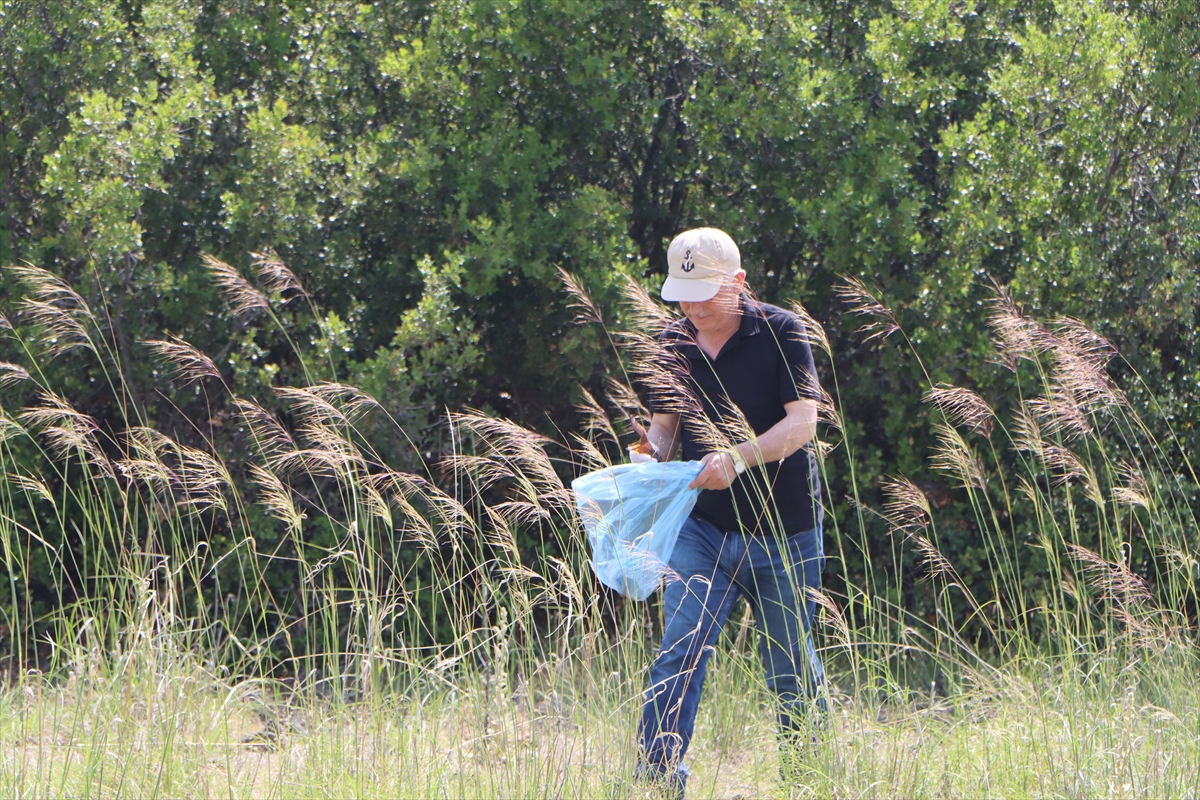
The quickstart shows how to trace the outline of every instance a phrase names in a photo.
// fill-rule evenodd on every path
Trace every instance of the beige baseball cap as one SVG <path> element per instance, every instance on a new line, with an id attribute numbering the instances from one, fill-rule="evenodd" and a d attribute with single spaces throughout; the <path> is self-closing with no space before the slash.
<path id="1" fill-rule="evenodd" d="M 669 274 L 661 290 L 661 297 L 668 302 L 699 302 L 708 300 L 716 295 L 725 279 L 741 271 L 740 254 L 737 245 L 725 232 L 712 228 L 699 228 L 686 231 L 675 237 L 670 244 L 667 255 Z"/>

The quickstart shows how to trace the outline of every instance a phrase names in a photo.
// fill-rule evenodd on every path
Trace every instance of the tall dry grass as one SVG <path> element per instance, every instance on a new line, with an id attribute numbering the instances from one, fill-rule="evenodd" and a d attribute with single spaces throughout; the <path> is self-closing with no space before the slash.
<path id="1" fill-rule="evenodd" d="M 247 463 L 227 464 L 212 442 L 180 442 L 142 419 L 102 320 L 79 294 L 49 272 L 14 268 L 27 290 L 19 326 L 14 363 L 0 364 L 0 386 L 29 403 L 0 411 L 0 543 L 6 575 L 0 600 L 10 660 L 0 711 L 0 790 L 12 795 L 642 797 L 654 789 L 631 782 L 635 727 L 655 633 L 654 606 L 625 602 L 595 584 L 567 477 L 611 462 L 645 410 L 634 387 L 659 387 L 678 397 L 681 375 L 656 337 L 674 316 L 631 282 L 621 332 L 604 327 L 623 365 L 600 397 L 581 392 L 581 426 L 560 443 L 478 410 L 450 415 L 453 454 L 425 475 L 395 469 L 373 445 L 368 424 L 394 425 L 386 404 L 351 386 L 313 379 L 264 399 L 234 396 L 211 357 L 175 336 L 142 344 L 182 383 L 223 391 L 245 434 Z M 1159 443 L 1107 372 L 1114 349 L 1076 320 L 1040 324 L 998 289 L 988 318 L 996 337 L 998 369 L 1012 369 L 1018 394 L 1005 418 L 970 388 L 927 384 L 938 445 L 930 460 L 967 500 L 986 555 L 983 580 L 946 556 L 938 510 L 909 477 L 887 477 L 878 509 L 867 503 L 851 437 L 844 435 L 835 374 L 821 405 L 823 478 L 845 482 L 855 505 L 827 518 L 830 558 L 873 553 L 872 525 L 889 529 L 894 555 L 839 592 L 819 592 L 818 641 L 830 675 L 829 737 L 790 760 L 782 782 L 750 616 L 743 608 L 725 634 L 710 676 L 691 760 L 695 796 L 1186 795 L 1200 784 L 1194 627 L 1188 614 L 1196 596 L 1195 515 L 1176 488 L 1192 467 L 1172 443 Z M 312 299 L 285 265 L 270 253 L 256 256 L 254 283 L 222 261 L 206 262 L 235 316 L 261 315 L 287 335 L 282 304 Z M 73 407 L 38 366 L 66 350 L 82 350 L 101 367 L 124 427 L 109 431 Z M 920 357 L 886 304 L 862 283 L 850 281 L 843 295 L 866 320 L 865 336 L 891 337 Z M 935 615 L 918 617 L 902 606 L 898 561 L 915 552 L 938 605 Z M 58 604 L 49 618 L 34 618 L 25 586 L 42 564 L 51 564 Z M 583 324 L 606 324 L 579 280 L 563 275 Z M 725 447 L 750 435 L 743 419 L 707 429 L 712 444 Z M 799 306 L 811 346 L 829 356 L 829 337 Z M 296 348 L 305 376 L 327 374 Z M 277 402 L 288 410 L 288 426 L 266 406 Z"/>

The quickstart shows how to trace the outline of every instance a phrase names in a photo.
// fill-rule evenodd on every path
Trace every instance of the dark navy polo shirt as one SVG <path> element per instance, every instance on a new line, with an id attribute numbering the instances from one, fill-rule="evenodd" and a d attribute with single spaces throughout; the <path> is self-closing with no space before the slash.
<path id="1" fill-rule="evenodd" d="M 716 449 L 711 426 L 699 421 L 701 412 L 735 444 L 746 440 L 745 424 L 760 436 L 785 417 L 784 403 L 802 399 L 817 399 L 819 394 L 813 358 L 803 324 L 792 312 L 743 297 L 743 313 L 738 331 L 726 342 L 714 361 L 696 343 L 694 326 L 685 318 L 670 325 L 659 340 L 677 356 L 678 377 L 686 398 L 662 389 L 650 391 L 651 410 L 681 414 L 682 459 L 697 460 Z M 780 461 L 748 468 L 727 490 L 702 490 L 693 513 L 725 530 L 761 534 L 795 533 L 815 528 L 822 518 L 815 459 L 809 446 Z"/>

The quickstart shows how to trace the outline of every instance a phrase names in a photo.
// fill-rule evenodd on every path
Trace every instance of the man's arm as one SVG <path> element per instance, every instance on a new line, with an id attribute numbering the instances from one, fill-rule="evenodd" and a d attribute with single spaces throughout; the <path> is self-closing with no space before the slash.
<path id="1" fill-rule="evenodd" d="M 652 413 L 651 424 L 647 432 L 647 438 L 659 459 L 664 462 L 672 460 L 679 442 L 680 416 L 676 413 Z"/>
<path id="2" fill-rule="evenodd" d="M 811 441 L 815 435 L 818 414 L 816 401 L 801 398 L 784 404 L 785 417 L 754 440 L 740 443 L 735 448 L 748 467 L 781 460 L 791 455 Z M 728 488 L 736 477 L 734 456 L 727 451 L 717 451 L 706 455 L 702 460 L 706 467 L 688 487 L 693 488 L 720 490 Z M 678 425 L 677 414 L 675 424 L 677 431 Z"/>

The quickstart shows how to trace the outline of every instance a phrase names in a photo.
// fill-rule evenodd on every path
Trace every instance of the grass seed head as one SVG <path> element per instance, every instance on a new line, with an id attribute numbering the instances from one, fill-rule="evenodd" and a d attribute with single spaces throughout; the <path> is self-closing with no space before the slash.
<path id="1" fill-rule="evenodd" d="M 233 266 L 206 254 L 200 257 L 235 316 L 247 315 L 258 310 L 270 310 L 269 302 L 262 292 L 249 283 Z"/>
<path id="2" fill-rule="evenodd" d="M 654 337 L 665 331 L 678 318 L 671 309 L 655 300 L 642 286 L 630 276 L 623 287 L 623 293 L 630 316 L 630 326 L 633 330 L 642 331 Z"/>
<path id="3" fill-rule="evenodd" d="M 367 471 L 368 465 L 362 458 L 350 452 L 318 448 L 308 448 L 277 453 L 267 459 L 268 467 L 283 476 L 306 475 L 310 477 L 332 478 L 345 481 L 353 474 L 360 475 Z"/>
<path id="4" fill-rule="evenodd" d="M 1029 401 L 1025 401 L 1014 410 L 1012 442 L 1016 450 L 1034 454 L 1039 458 L 1045 443 L 1038 420 L 1038 415 Z"/>
<path id="5" fill-rule="evenodd" d="M 177 443 L 177 450 L 179 462 L 178 470 L 182 495 L 181 504 L 197 511 L 212 509 L 229 510 L 225 493 L 233 488 L 233 480 L 224 463 L 204 451 Z"/>
<path id="6" fill-rule="evenodd" d="M 291 534 L 296 535 L 301 531 L 306 514 L 296 506 L 290 490 L 277 475 L 259 465 L 251 464 L 249 468 L 252 478 L 259 488 L 258 500 L 267 509 L 270 514 L 284 523 Z"/>
<path id="7" fill-rule="evenodd" d="M 654 403 L 656 410 L 667 413 L 689 414 L 700 413 L 702 405 L 686 382 L 687 366 L 684 357 L 665 344 L 657 337 L 642 332 L 620 333 L 619 338 L 622 349 L 630 355 L 632 371 L 650 396 L 655 398 Z"/>
<path id="8" fill-rule="evenodd" d="M 262 285 L 269 294 L 280 297 L 286 302 L 297 297 L 309 297 L 302 284 L 293 272 L 288 268 L 273 249 L 268 248 L 260 253 L 251 253 L 252 265 Z"/>
<path id="9" fill-rule="evenodd" d="M 582 283 L 576 276 L 558 266 L 557 271 L 571 299 L 569 307 L 576 310 L 577 314 L 575 321 L 580 324 L 593 323 L 604 325 L 603 319 L 598 308 L 583 287 Z"/>
<path id="10" fill-rule="evenodd" d="M 510 565 L 521 565 L 520 557 L 515 535 L 509 518 L 497 508 L 485 505 L 484 512 L 485 519 L 484 532 L 485 540 L 493 547 L 500 551 L 504 558 L 506 563 Z"/>
<path id="11" fill-rule="evenodd" d="M 382 407 L 380 403 L 370 394 L 356 387 L 334 382 L 323 381 L 307 388 L 308 392 L 336 407 L 348 421 L 354 422 L 370 411 Z"/>
<path id="12" fill-rule="evenodd" d="M 40 479 L 17 473 L 10 472 L 5 474 L 5 479 L 21 492 L 35 496 L 47 501 L 53 506 L 58 507 L 54 497 L 45 483 Z"/>
<path id="13" fill-rule="evenodd" d="M 467 454 L 451 454 L 443 459 L 443 466 L 457 475 L 467 476 L 471 481 L 475 491 L 482 492 L 502 481 L 513 479 L 517 476 L 507 462 L 483 455 Z"/>
<path id="14" fill-rule="evenodd" d="M 43 330 L 39 343 L 55 355 L 60 355 L 78 347 L 95 350 L 85 326 L 73 312 L 65 310 L 51 303 L 26 298 L 20 305 L 23 316 L 32 323 Z"/>
<path id="15" fill-rule="evenodd" d="M 552 440 L 505 419 L 493 417 L 476 410 L 452 414 L 450 418 L 452 424 L 470 431 L 478 437 L 490 457 L 507 461 L 519 481 L 523 479 L 528 483 L 530 499 L 543 495 L 562 495 L 564 488 L 545 448 Z"/>
<path id="16" fill-rule="evenodd" d="M 1151 510 L 1151 491 L 1143 474 L 1136 466 L 1128 461 L 1123 461 L 1118 473 L 1124 485 L 1112 488 L 1113 500 L 1118 504 L 1129 507 L 1141 507 L 1147 510 Z"/>
<path id="17" fill-rule="evenodd" d="M 0 362 L 0 388 L 6 388 L 31 380 L 30 375 L 25 369 L 17 365 L 6 362 Z"/>
<path id="18" fill-rule="evenodd" d="M 800 340 L 812 347 L 818 348 L 828 356 L 832 356 L 832 350 L 825 329 L 808 311 L 799 301 L 791 303 L 791 309 L 802 324 L 803 330 L 800 334 Z"/>
<path id="19" fill-rule="evenodd" d="M 508 521 L 510 525 L 516 527 L 529 526 L 541 522 L 550 520 L 551 516 L 545 507 L 540 503 L 523 500 L 510 500 L 492 504 L 490 508 Z"/>
<path id="20" fill-rule="evenodd" d="M 580 385 L 579 390 L 583 401 L 575 406 L 576 411 L 583 421 L 583 429 L 585 434 L 599 435 L 606 436 L 613 442 L 619 442 L 619 438 L 616 433 L 608 414 L 587 389 Z"/>
<path id="21" fill-rule="evenodd" d="M 1105 367 L 1117 353 L 1116 348 L 1105 338 L 1084 323 L 1074 318 L 1064 317 L 1054 321 L 1053 325 L 1059 347 L 1069 352 L 1075 357 L 1101 369 Z"/>
<path id="22" fill-rule="evenodd" d="M 302 443 L 306 443 L 312 448 L 329 452 L 343 454 L 357 463 L 364 460 L 362 454 L 357 445 L 340 431 L 329 425 L 316 421 L 312 421 L 301 425 L 296 432 L 298 438 Z"/>
<path id="23" fill-rule="evenodd" d="M 933 452 L 932 466 L 957 477 L 968 489 L 972 488 L 983 489 L 986 483 L 982 461 L 957 430 L 943 423 L 936 423 L 935 427 L 938 443 Z"/>
<path id="24" fill-rule="evenodd" d="M 2 409 L 0 409 L 0 444 L 3 444 L 19 436 L 26 435 L 26 431 L 24 427 L 17 422 L 6 415 Z"/>
<path id="25" fill-rule="evenodd" d="M 1095 413 L 1117 406 L 1127 404 L 1127 400 L 1108 374 L 1104 362 L 1098 361 L 1090 354 L 1081 352 L 1072 346 L 1060 346 L 1053 351 L 1053 366 L 1051 372 L 1052 385 L 1056 387 L 1056 393 L 1067 399 L 1083 413 Z"/>
<path id="26" fill-rule="evenodd" d="M 233 402 L 250 432 L 253 445 L 260 456 L 268 458 L 279 453 L 294 450 L 296 446 L 292 437 L 274 415 L 255 403 L 236 397 Z"/>
<path id="27" fill-rule="evenodd" d="M 1035 361 L 1040 353 L 1045 352 L 1052 342 L 1052 334 L 1034 320 L 1025 316 L 1004 287 L 996 284 L 990 301 L 987 322 L 997 337 L 997 348 L 1001 357 L 1000 363 L 1015 372 L 1019 360 Z"/>
<path id="28" fill-rule="evenodd" d="M 832 626 L 835 639 L 839 645 L 847 650 L 851 648 L 852 639 L 849 625 L 844 614 L 833 598 L 815 587 L 807 587 L 808 594 L 824 612 L 827 620 Z"/>
<path id="29" fill-rule="evenodd" d="M 1060 486 L 1075 480 L 1083 480 L 1086 476 L 1087 470 L 1081 459 L 1072 451 L 1056 444 L 1046 443 L 1040 454 L 1042 462 L 1048 471 L 1053 474 L 1052 483 Z"/>
<path id="30" fill-rule="evenodd" d="M 309 423 L 346 425 L 350 421 L 346 414 L 331 401 L 316 391 L 314 387 L 278 387 L 274 389 L 275 394 L 289 404 L 292 412 L 300 421 Z"/>
<path id="31" fill-rule="evenodd" d="M 156 495 L 163 495 L 172 492 L 180 483 L 178 475 L 158 459 L 132 458 L 126 458 L 116 461 L 115 465 L 120 474 L 130 481 L 139 483 Z"/>
<path id="32" fill-rule="evenodd" d="M 978 393 L 965 388 L 940 385 L 928 391 L 924 396 L 924 400 L 942 411 L 953 425 L 964 427 L 990 438 L 994 426 L 995 413 L 987 402 Z"/>
<path id="33" fill-rule="evenodd" d="M 142 343 L 148 347 L 160 358 L 174 367 L 179 378 L 187 385 L 207 377 L 221 379 L 221 375 L 215 363 L 207 356 L 185 340 L 170 333 L 167 340 L 149 340 Z"/>
<path id="34" fill-rule="evenodd" d="M 850 313 L 861 316 L 875 318 L 858 329 L 857 333 L 865 334 L 868 341 L 878 338 L 884 339 L 901 329 L 893 312 L 877 299 L 877 293 L 870 290 L 862 280 L 852 275 L 842 275 L 842 283 L 834 287 L 835 293 L 843 303 L 850 306 Z"/>
<path id="35" fill-rule="evenodd" d="M 897 531 L 925 530 L 930 524 L 931 511 L 928 499 L 922 490 L 905 477 L 884 479 L 881 487 L 884 497 L 884 518 L 888 520 Z"/>
<path id="36" fill-rule="evenodd" d="M 582 465 L 585 471 L 594 471 L 612 466 L 610 459 L 588 438 L 573 432 L 570 434 L 573 445 L 573 454 Z"/>
<path id="37" fill-rule="evenodd" d="M 361 502 L 368 514 L 376 518 L 388 529 L 393 528 L 395 523 L 391 511 L 391 504 L 376 490 L 367 483 L 361 485 Z"/>
<path id="38" fill-rule="evenodd" d="M 921 534 L 915 534 L 911 538 L 922 558 L 922 562 L 928 573 L 929 578 L 944 575 L 955 579 L 956 575 L 950 562 L 930 540 Z"/>
<path id="39" fill-rule="evenodd" d="M 627 415 L 636 419 L 646 419 L 650 418 L 650 413 L 635 391 L 626 384 L 614 377 L 610 377 L 607 383 L 605 396 L 612 405 L 620 409 Z"/>
<path id="40" fill-rule="evenodd" d="M 27 293 L 19 307 L 26 318 L 43 330 L 40 343 L 53 353 L 61 354 L 76 347 L 95 349 L 87 330 L 96 325 L 96 318 L 86 301 L 64 280 L 44 269 L 30 265 L 8 267 L 25 289 Z M 6 318 L 5 325 L 11 328 Z"/>
<path id="41" fill-rule="evenodd" d="M 1050 435 L 1059 436 L 1070 441 L 1089 435 L 1094 429 L 1086 412 L 1071 393 L 1060 391 L 1055 391 L 1053 386 L 1051 393 L 1045 397 L 1035 398 L 1026 401 L 1029 409 L 1038 420 L 1040 428 Z"/>
<path id="42" fill-rule="evenodd" d="M 1131 571 L 1123 561 L 1111 562 L 1089 549 L 1074 543 L 1067 543 L 1068 556 L 1080 566 L 1085 582 L 1099 593 L 1102 598 L 1113 602 L 1128 611 L 1144 611 L 1153 607 L 1153 595 L 1143 580 Z"/>
<path id="43" fill-rule="evenodd" d="M 46 439 L 52 454 L 61 461 L 76 454 L 95 469 L 100 476 L 114 478 L 115 474 L 112 464 L 104 453 L 97 437 L 98 425 L 91 417 L 76 410 L 68 402 L 49 391 L 42 391 L 40 395 L 41 405 L 25 409 L 18 417 L 23 422 L 30 426 L 39 428 Z"/>
<path id="44" fill-rule="evenodd" d="M 53 304 L 65 310 L 79 310 L 90 320 L 95 321 L 90 308 L 84 299 L 63 279 L 46 270 L 31 264 L 9 266 L 8 268 L 25 288 L 30 298 Z"/>

